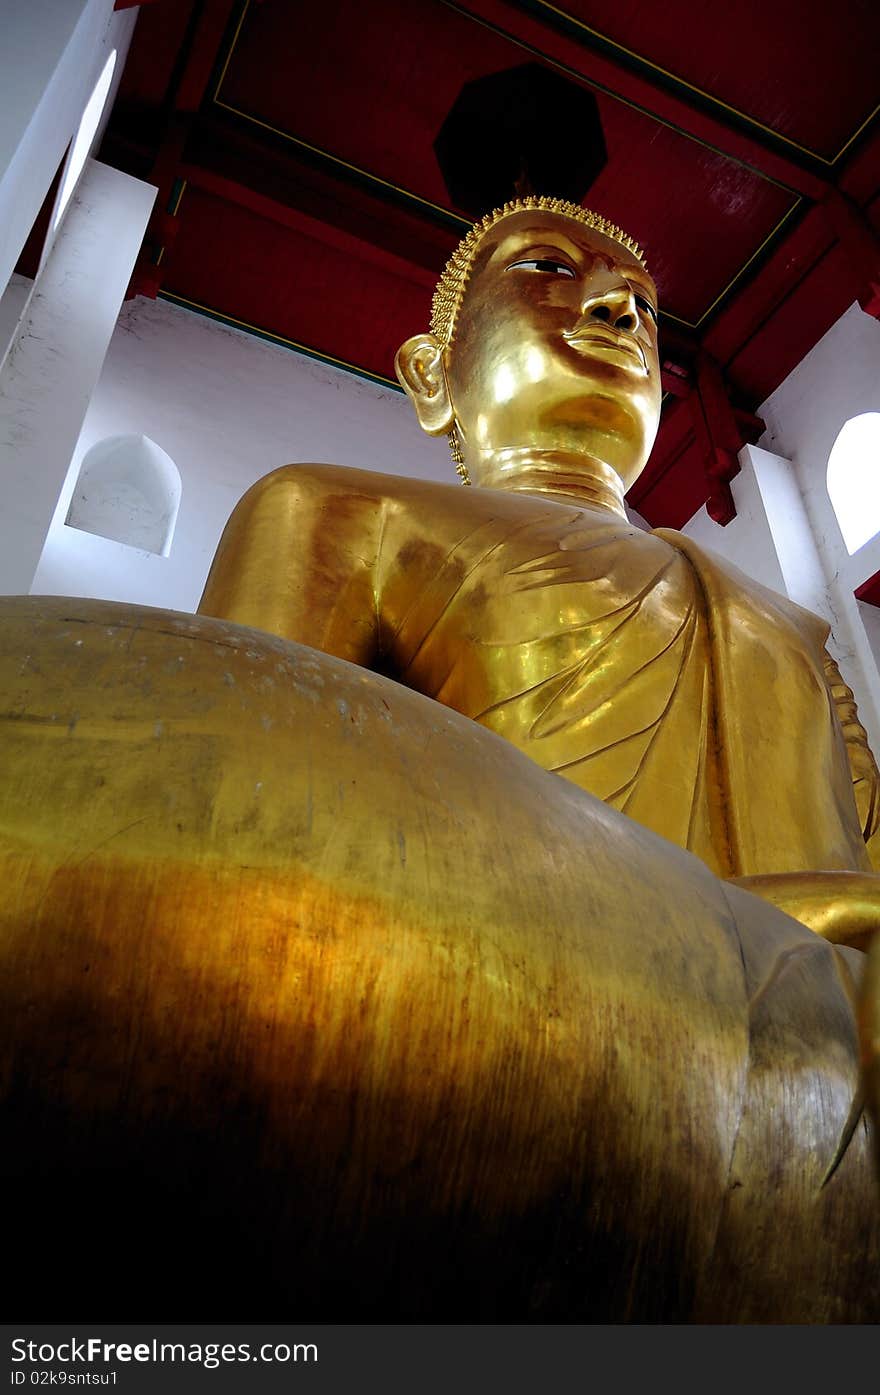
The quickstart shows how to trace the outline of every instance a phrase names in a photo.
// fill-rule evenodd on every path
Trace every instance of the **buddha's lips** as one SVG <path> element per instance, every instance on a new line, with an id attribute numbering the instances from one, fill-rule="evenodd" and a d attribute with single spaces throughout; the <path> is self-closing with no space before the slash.
<path id="1" fill-rule="evenodd" d="M 637 340 L 619 333 L 590 326 L 581 330 L 563 332 L 563 337 L 568 342 L 577 346 L 608 348 L 621 352 L 636 360 L 645 372 L 647 372 L 647 362 L 643 349 Z"/>

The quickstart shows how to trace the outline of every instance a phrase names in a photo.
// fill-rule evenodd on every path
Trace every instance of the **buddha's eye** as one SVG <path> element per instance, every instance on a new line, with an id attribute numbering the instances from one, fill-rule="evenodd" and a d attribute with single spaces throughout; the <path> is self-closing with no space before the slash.
<path id="1" fill-rule="evenodd" d="M 650 319 L 657 323 L 657 312 L 654 306 L 647 298 L 634 293 L 634 299 L 636 304 L 641 312 L 648 315 Z"/>
<path id="2" fill-rule="evenodd" d="M 573 269 L 565 263 L 552 259 L 539 258 L 541 259 L 530 259 L 519 261 L 509 266 L 507 270 L 522 270 L 535 271 L 543 273 L 559 275 L 574 279 L 575 273 Z"/>

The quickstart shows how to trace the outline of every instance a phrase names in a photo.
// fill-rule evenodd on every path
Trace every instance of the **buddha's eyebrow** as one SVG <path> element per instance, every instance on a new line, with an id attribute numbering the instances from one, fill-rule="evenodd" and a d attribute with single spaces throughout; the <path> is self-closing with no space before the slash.
<path id="1" fill-rule="evenodd" d="M 565 236 L 564 232 L 542 228 L 515 232 L 501 241 L 496 248 L 493 257 L 506 260 L 513 256 L 523 257 L 533 250 L 553 250 L 579 264 L 584 252 Z"/>

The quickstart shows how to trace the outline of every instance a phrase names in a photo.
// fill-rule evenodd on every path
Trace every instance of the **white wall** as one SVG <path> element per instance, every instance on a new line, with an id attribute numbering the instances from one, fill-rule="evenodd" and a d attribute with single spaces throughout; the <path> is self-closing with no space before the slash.
<path id="1" fill-rule="evenodd" d="M 251 484 L 276 467 L 290 462 L 327 462 L 454 483 L 456 477 L 445 440 L 430 439 L 421 432 L 407 400 L 398 392 L 225 326 L 167 302 L 136 298 L 123 307 L 58 503 L 32 588 L 35 593 L 95 596 L 190 611 L 196 608 L 222 530 L 234 505 Z M 75 530 L 64 524 L 82 456 L 98 439 L 137 432 L 153 439 L 174 460 L 182 479 L 182 501 L 169 557 L 160 557 Z"/>

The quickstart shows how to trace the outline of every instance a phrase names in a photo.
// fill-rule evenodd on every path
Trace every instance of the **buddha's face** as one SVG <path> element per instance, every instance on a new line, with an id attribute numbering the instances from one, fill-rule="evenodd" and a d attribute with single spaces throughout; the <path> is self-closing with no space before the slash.
<path id="1" fill-rule="evenodd" d="M 621 244 L 563 215 L 540 211 L 520 211 L 500 221 L 480 242 L 462 299 L 452 344 L 442 352 L 443 381 L 438 396 L 447 395 L 474 484 L 491 483 L 490 461 L 501 453 L 564 453 L 567 460 L 597 458 L 614 468 L 628 487 L 645 466 L 657 430 L 661 396 L 657 342 L 656 291 L 650 276 Z M 439 398 L 430 403 L 439 424 Z M 444 429 L 430 423 L 418 412 L 427 430 Z"/>
<path id="2" fill-rule="evenodd" d="M 661 397 L 657 342 L 656 291 L 649 275 L 624 247 L 602 234 L 559 215 L 523 211 L 502 222 L 485 237 L 463 297 L 454 340 L 444 356 L 447 380 L 466 453 L 477 467 L 481 456 L 511 447 L 589 453 L 612 465 L 628 487 L 644 467 L 656 434 Z"/>

